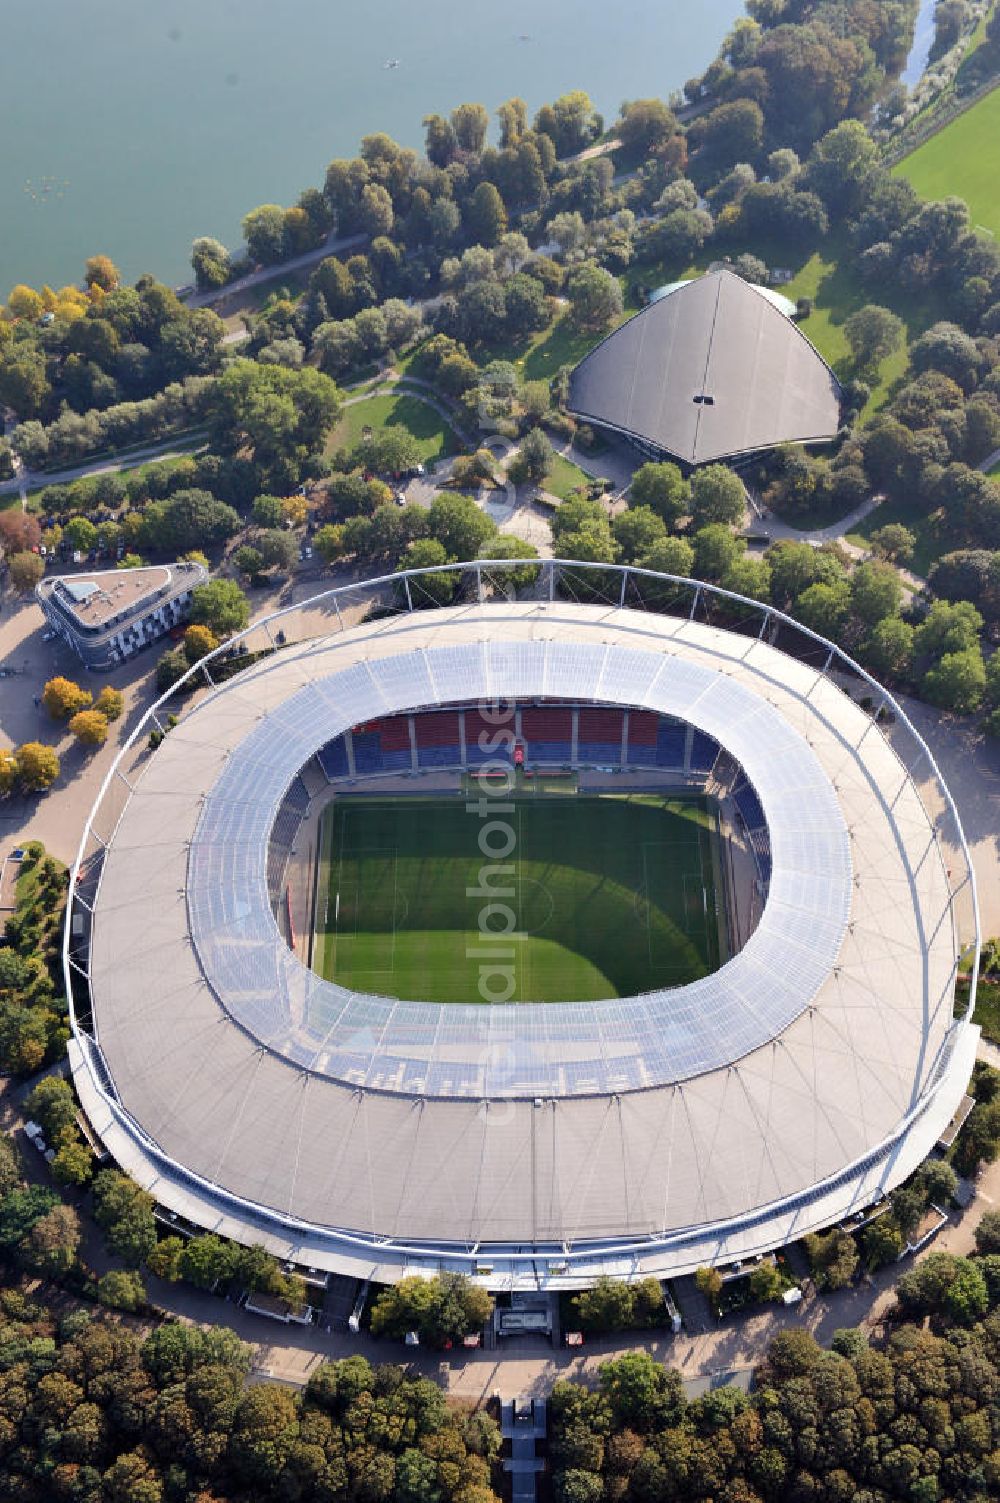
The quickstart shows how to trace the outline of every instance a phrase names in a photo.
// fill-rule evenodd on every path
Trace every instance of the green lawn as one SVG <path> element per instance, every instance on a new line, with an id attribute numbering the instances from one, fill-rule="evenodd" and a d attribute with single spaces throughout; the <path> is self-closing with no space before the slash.
<path id="1" fill-rule="evenodd" d="M 1000 478 L 1000 463 L 999 463 L 986 472 L 991 477 L 996 478 Z"/>
<path id="2" fill-rule="evenodd" d="M 509 818 L 515 839 L 507 860 L 514 865 L 513 895 L 505 899 L 515 918 L 510 940 L 515 1001 L 593 1000 L 686 983 L 714 969 L 720 963 L 712 853 L 714 826 L 702 799 L 561 796 L 516 798 Z M 482 824 L 461 799 L 349 798 L 335 800 L 326 816 L 323 837 L 329 880 L 325 915 L 318 915 L 314 968 L 344 986 L 418 1001 L 479 1002 L 482 897 L 468 894 L 480 885 L 484 859 L 478 844 Z M 493 923 L 504 928 L 499 909 Z"/>
<path id="3" fill-rule="evenodd" d="M 583 470 L 560 454 L 555 454 L 552 468 L 543 485 L 543 489 L 557 496 L 562 500 L 566 500 L 581 487 L 587 488 L 591 480 Z"/>
<path id="4" fill-rule="evenodd" d="M 869 543 L 873 532 L 891 523 L 901 523 L 914 533 L 916 544 L 913 558 L 906 565 L 912 572 L 925 578 L 934 562 L 946 549 L 933 524 L 926 515 L 897 502 L 884 501 L 852 528 L 852 536 L 857 536 L 858 541 Z"/>
<path id="5" fill-rule="evenodd" d="M 924 199 L 934 200 L 956 194 L 969 204 L 974 225 L 995 235 L 1000 233 L 1000 87 L 996 87 L 969 110 L 955 119 L 896 166 L 893 172 L 908 178 Z"/>
<path id="6" fill-rule="evenodd" d="M 813 254 L 780 291 L 794 301 L 804 297 L 812 300 L 813 312 L 798 325 L 842 380 L 850 378 L 855 372 L 843 325 L 850 314 L 869 303 L 878 302 L 888 307 L 902 318 L 907 327 L 907 341 L 899 351 L 881 363 L 875 376 L 867 378 L 872 388 L 872 397 L 866 409 L 866 417 L 876 413 L 892 393 L 893 386 L 905 375 L 908 359 L 908 343 L 920 336 L 939 315 L 934 298 L 926 295 L 916 296 L 894 289 L 883 289 L 876 295 L 865 289 L 849 264 L 849 250 L 831 239 L 824 251 Z"/>
<path id="7" fill-rule="evenodd" d="M 428 403 L 412 393 L 392 391 L 385 394 L 368 397 L 345 408 L 341 419 L 327 443 L 327 453 L 341 448 L 352 449 L 360 442 L 366 427 L 374 429 L 401 426 L 416 440 L 422 462 L 435 461 L 458 450 L 461 446 L 453 430 Z"/>

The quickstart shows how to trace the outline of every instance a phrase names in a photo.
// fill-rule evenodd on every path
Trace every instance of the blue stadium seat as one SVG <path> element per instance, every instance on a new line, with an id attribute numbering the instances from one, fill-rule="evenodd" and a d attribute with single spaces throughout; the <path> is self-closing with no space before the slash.
<path id="1" fill-rule="evenodd" d="M 327 778 L 331 781 L 348 776 L 348 764 L 346 747 L 342 736 L 330 742 L 319 751 L 318 759 Z"/>
<path id="2" fill-rule="evenodd" d="M 715 740 L 703 732 L 696 730 L 693 735 L 690 767 L 693 772 L 710 772 L 719 754 L 719 746 Z"/>
<path id="3" fill-rule="evenodd" d="M 459 744 L 449 745 L 418 746 L 418 765 L 422 768 L 450 768 L 461 764 L 461 750 Z"/>
<path id="4" fill-rule="evenodd" d="M 353 736 L 354 758 L 356 772 L 361 775 L 383 771 L 384 763 L 380 734 L 376 733 L 354 732 Z"/>

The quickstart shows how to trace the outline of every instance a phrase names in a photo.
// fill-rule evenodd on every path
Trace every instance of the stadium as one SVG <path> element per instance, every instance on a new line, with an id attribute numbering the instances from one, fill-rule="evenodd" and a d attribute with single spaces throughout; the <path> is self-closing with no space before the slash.
<path id="1" fill-rule="evenodd" d="M 972 1023 L 979 936 L 974 877 L 957 813 L 931 756 L 899 706 L 843 653 L 772 609 L 706 585 L 631 568 L 544 561 L 515 598 L 511 565 L 485 562 L 414 571 L 328 592 L 259 623 L 197 665 L 134 729 L 103 785 L 74 866 L 64 954 L 72 1014 L 71 1064 L 85 1114 L 113 1158 L 182 1222 L 265 1246 L 303 1266 L 384 1282 L 449 1267 L 495 1288 L 582 1287 L 601 1274 L 667 1276 L 766 1253 L 811 1231 L 860 1217 L 913 1171 L 953 1122 L 972 1070 L 978 1032 Z M 971 1001 L 956 1015 L 956 980 L 971 969 Z"/>

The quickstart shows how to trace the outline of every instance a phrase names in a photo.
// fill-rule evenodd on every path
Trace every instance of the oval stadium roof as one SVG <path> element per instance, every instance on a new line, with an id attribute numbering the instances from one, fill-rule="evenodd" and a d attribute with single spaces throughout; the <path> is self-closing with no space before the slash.
<path id="1" fill-rule="evenodd" d="M 952 1017 L 959 948 L 947 858 L 915 782 L 869 714 L 811 662 L 789 657 L 765 640 L 678 616 L 562 601 L 481 602 L 370 620 L 363 599 L 351 623 L 310 602 L 314 634 L 261 659 L 193 701 L 152 756 L 136 741 L 136 763 L 106 783 L 107 818 L 87 961 L 95 1032 L 77 1026 L 70 1053 L 84 1111 L 116 1160 L 177 1214 L 316 1266 L 389 1281 L 422 1260 L 475 1270 L 487 1252 L 496 1277 L 534 1278 L 526 1259 L 547 1248 L 572 1261 L 577 1283 L 598 1271 L 686 1271 L 714 1258 L 750 1256 L 856 1210 L 909 1175 L 948 1123 L 968 1079 L 978 1030 Z M 459 701 L 568 696 L 673 714 L 720 737 L 758 788 L 775 864 L 758 934 L 704 986 L 588 1004 L 426 1007 L 334 989 L 303 968 L 281 937 L 263 896 L 268 833 L 287 782 L 327 736 L 377 715 Z"/>
<path id="2" fill-rule="evenodd" d="M 671 289 L 603 340 L 576 368 L 571 377 L 568 407 L 574 414 L 695 467 L 788 443 L 825 442 L 835 438 L 840 422 L 840 385 L 833 373 L 797 325 L 778 308 L 767 292 L 722 269 Z"/>

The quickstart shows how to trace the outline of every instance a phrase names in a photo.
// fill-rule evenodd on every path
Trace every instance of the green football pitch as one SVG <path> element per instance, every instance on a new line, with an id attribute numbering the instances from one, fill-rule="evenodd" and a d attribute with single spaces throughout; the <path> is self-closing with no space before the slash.
<path id="1" fill-rule="evenodd" d="M 718 860 L 715 816 L 703 799 L 648 795 L 513 797 L 505 814 L 489 798 L 490 818 L 499 824 L 486 838 L 493 854 L 483 856 L 479 843 L 486 822 L 460 797 L 379 799 L 361 796 L 335 799 L 324 815 L 313 955 L 314 969 L 347 988 L 421 1001 L 462 1002 L 506 1000 L 496 991 L 507 983 L 488 967 L 497 961 L 514 981 L 509 1000 L 549 1002 L 603 999 L 688 983 L 720 964 L 720 927 L 716 903 Z M 482 896 L 482 868 L 494 861 L 511 863 L 513 871 L 490 878 L 494 897 Z"/>

